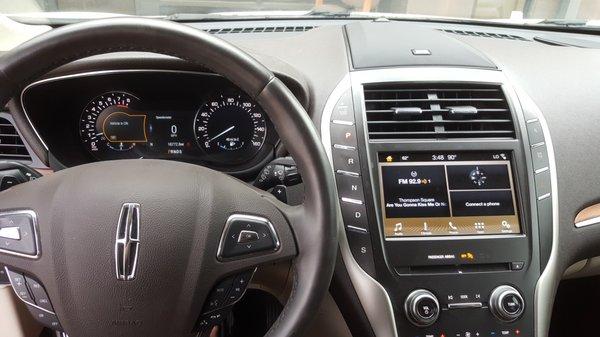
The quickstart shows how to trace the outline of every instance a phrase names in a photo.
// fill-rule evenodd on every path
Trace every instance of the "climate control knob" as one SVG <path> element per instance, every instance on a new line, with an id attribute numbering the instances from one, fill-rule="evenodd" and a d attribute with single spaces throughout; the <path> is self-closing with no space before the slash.
<path id="1" fill-rule="evenodd" d="M 512 287 L 507 285 L 503 285 L 494 289 L 490 295 L 489 304 L 490 309 L 494 316 L 500 320 L 506 322 L 511 322 L 520 318 L 524 312 L 525 304 L 524 300 L 519 291 Z"/>
<path id="2" fill-rule="evenodd" d="M 417 326 L 423 327 L 431 325 L 437 320 L 440 310 L 440 305 L 435 295 L 427 290 L 419 289 L 411 292 L 407 297 L 404 304 L 405 313 L 408 320 L 412 323 Z"/>

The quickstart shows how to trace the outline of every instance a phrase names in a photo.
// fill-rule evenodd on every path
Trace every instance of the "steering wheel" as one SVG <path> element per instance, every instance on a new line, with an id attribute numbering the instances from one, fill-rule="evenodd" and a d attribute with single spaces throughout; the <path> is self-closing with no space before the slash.
<path id="1" fill-rule="evenodd" d="M 118 18 L 92 21 L 62 27 L 30 40 L 0 57 L 0 102 L 2 106 L 23 87 L 48 71 L 71 61 L 96 54 L 124 51 L 152 52 L 176 57 L 201 65 L 230 80 L 257 101 L 271 119 L 283 143 L 296 161 L 305 186 L 305 200 L 301 206 L 289 206 L 279 202 L 269 194 L 232 177 L 200 166 L 164 160 L 124 160 L 93 163 L 66 169 L 0 193 L 0 212 L 28 211 L 35 227 L 36 253 L 28 256 L 0 253 L 0 263 L 10 270 L 37 279 L 45 289 L 62 327 L 72 337 L 94 337 L 117 336 L 139 337 L 192 336 L 210 291 L 220 280 L 274 261 L 291 260 L 293 268 L 293 290 L 279 317 L 266 335 L 280 337 L 301 335 L 327 292 L 336 259 L 339 206 L 332 171 L 316 130 L 305 110 L 281 81 L 255 59 L 227 42 L 193 28 L 172 22 L 139 18 Z M 273 244 L 269 249 L 235 256 L 218 256 L 224 246 L 231 245 L 226 229 L 247 227 L 253 218 L 258 233 L 271 239 Z"/>

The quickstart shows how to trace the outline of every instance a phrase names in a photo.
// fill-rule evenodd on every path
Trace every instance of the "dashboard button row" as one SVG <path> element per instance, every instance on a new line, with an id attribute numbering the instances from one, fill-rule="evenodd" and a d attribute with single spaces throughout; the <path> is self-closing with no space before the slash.
<path id="1" fill-rule="evenodd" d="M 203 309 L 203 313 L 196 325 L 197 330 L 201 331 L 205 331 L 215 325 L 220 324 L 230 311 L 233 304 L 240 300 L 244 294 L 251 280 L 255 270 L 249 270 L 226 278 L 217 283 L 210 292 Z"/>
<path id="2" fill-rule="evenodd" d="M 55 313 L 49 298 L 44 288 L 40 282 L 27 275 L 4 268 L 7 274 L 14 291 L 21 300 L 26 303 L 29 311 L 36 320 L 43 325 L 49 328 L 60 331 L 63 330 Z"/>
<path id="3" fill-rule="evenodd" d="M 534 174 L 536 195 L 536 199 L 540 201 L 551 196 L 551 183 L 548 153 L 542 127 L 540 121 L 537 119 L 532 119 L 527 121 L 527 130 L 531 148 L 531 152 Z"/>
<path id="4" fill-rule="evenodd" d="M 357 262 L 367 273 L 374 275 L 374 265 L 373 254 L 366 213 L 365 200 L 359 158 L 359 151 L 357 147 L 357 137 L 351 91 L 349 90 L 341 96 L 333 110 L 330 128 L 332 147 L 332 157 L 343 220 L 345 226 L 350 249 Z"/>
<path id="5" fill-rule="evenodd" d="M 530 143 L 535 186 L 535 196 L 537 203 L 538 223 L 540 230 L 540 253 L 542 261 L 546 261 L 550 254 L 552 243 L 552 201 L 551 174 L 549 166 L 549 162 L 548 151 L 542 125 L 538 118 L 532 118 L 526 121 L 528 137 Z"/>

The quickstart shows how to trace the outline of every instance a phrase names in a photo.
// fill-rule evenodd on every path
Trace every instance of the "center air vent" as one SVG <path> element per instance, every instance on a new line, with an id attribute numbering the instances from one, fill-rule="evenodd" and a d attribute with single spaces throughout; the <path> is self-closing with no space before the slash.
<path id="1" fill-rule="evenodd" d="M 32 160 L 23 142 L 12 123 L 7 119 L 3 117 L 0 117 L 0 159 L 5 160 L 30 161 Z"/>
<path id="2" fill-rule="evenodd" d="M 515 131 L 511 113 L 501 87 L 497 85 L 452 84 L 426 83 L 418 84 L 383 84 L 365 85 L 364 90 L 365 103 L 369 137 L 371 140 L 416 139 L 495 138 L 501 139 L 515 138 Z"/>

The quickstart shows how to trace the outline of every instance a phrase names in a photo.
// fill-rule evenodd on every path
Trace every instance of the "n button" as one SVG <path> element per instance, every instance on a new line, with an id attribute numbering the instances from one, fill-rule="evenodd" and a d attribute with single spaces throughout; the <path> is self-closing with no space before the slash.
<path id="1" fill-rule="evenodd" d="M 352 175 L 344 173 L 336 173 L 336 179 L 338 188 L 339 196 L 342 197 L 360 200 L 364 200 L 363 188 L 362 183 L 361 177 L 356 174 Z"/>

